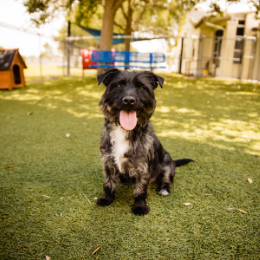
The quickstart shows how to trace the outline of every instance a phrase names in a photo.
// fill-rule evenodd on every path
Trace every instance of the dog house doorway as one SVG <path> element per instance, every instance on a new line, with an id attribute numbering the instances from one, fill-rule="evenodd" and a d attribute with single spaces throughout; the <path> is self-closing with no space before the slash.
<path id="1" fill-rule="evenodd" d="M 18 65 L 14 65 L 13 68 L 13 69 L 14 80 L 15 84 L 19 85 L 17 84 L 21 84 L 21 80 L 20 69 Z"/>

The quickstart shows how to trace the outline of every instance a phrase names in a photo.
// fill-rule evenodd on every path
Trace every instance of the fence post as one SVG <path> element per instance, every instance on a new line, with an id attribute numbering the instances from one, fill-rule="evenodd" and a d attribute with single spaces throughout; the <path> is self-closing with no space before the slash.
<path id="1" fill-rule="evenodd" d="M 257 43 L 257 39 L 253 40 L 252 41 L 252 50 L 251 52 L 252 58 L 250 62 L 250 68 L 252 69 L 249 69 L 248 74 L 248 79 L 254 80 L 253 79 L 254 70 L 254 66 L 256 59 L 256 51 Z M 250 77 L 249 75 L 250 73 Z"/>
<path id="2" fill-rule="evenodd" d="M 41 36 L 39 32 L 38 36 L 39 34 L 39 58 L 40 72 L 40 81 L 42 82 L 43 81 L 42 74 L 42 68 L 41 53 Z"/>
<path id="3" fill-rule="evenodd" d="M 67 41 L 67 76 L 70 76 L 70 49 L 71 43 L 69 39 Z M 71 25 L 70 21 L 68 21 L 68 25 L 67 36 L 70 37 L 71 33 Z"/>
<path id="4" fill-rule="evenodd" d="M 63 53 L 62 64 L 62 72 L 64 78 L 65 76 L 65 58 L 66 46 L 65 42 L 66 43 L 65 39 L 63 39 L 63 47 L 62 45 L 63 49 Z"/>
<path id="5" fill-rule="evenodd" d="M 202 66 L 203 50 L 203 39 L 202 35 L 200 35 L 199 42 L 198 55 L 197 70 L 197 78 L 200 78 L 202 74 L 201 74 L 200 70 Z"/>
<path id="6" fill-rule="evenodd" d="M 256 51 L 258 47 L 259 48 L 258 51 L 258 55 L 259 55 L 257 68 L 258 68 L 256 72 L 257 81 L 260 83 L 260 28 L 257 35 L 256 47 Z M 257 51 L 256 52 L 257 54 Z"/>
<path id="7" fill-rule="evenodd" d="M 244 51 L 246 44 L 246 40 L 244 37 L 242 40 L 242 49 L 240 59 L 240 64 L 239 68 L 238 79 L 240 79 L 241 81 L 242 75 L 243 66 L 244 58 Z"/>
<path id="8" fill-rule="evenodd" d="M 182 37 L 181 40 L 181 50 L 180 54 L 179 69 L 179 74 L 181 74 L 182 70 L 182 64 L 183 50 L 184 41 L 184 37 Z"/>

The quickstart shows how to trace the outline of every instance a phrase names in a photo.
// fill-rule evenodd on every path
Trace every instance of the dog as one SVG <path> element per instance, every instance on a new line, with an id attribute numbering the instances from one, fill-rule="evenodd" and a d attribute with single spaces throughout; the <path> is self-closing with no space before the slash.
<path id="1" fill-rule="evenodd" d="M 146 202 L 147 194 L 147 190 L 149 183 L 155 183 L 159 194 L 165 196 L 169 195 L 175 172 L 175 168 L 193 161 L 192 159 L 182 159 L 173 161 L 169 153 L 163 147 L 154 132 L 150 119 L 156 107 L 156 101 L 154 91 L 159 84 L 161 88 L 163 87 L 164 79 L 150 71 L 124 71 L 114 68 L 97 76 L 98 86 L 102 83 L 105 85 L 106 89 L 100 100 L 99 105 L 105 117 L 100 143 L 101 159 L 103 163 L 104 185 L 104 194 L 97 201 L 97 205 L 104 206 L 110 205 L 114 200 L 117 187 L 120 182 L 130 181 L 133 186 L 133 192 L 134 202 L 132 208 L 132 212 L 136 215 L 144 215 L 149 212 L 149 208 Z"/>

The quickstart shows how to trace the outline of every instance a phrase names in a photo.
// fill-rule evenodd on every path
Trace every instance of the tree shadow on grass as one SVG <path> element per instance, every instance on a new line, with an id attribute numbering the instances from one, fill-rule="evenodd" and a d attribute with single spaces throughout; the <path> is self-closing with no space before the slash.
<path id="1" fill-rule="evenodd" d="M 211 93 L 206 92 L 208 86 L 200 82 L 196 84 L 169 77 L 163 90 L 157 89 L 157 109 L 153 118 L 155 131 L 164 146 L 170 153 L 174 159 L 189 157 L 195 159 L 196 163 L 192 163 L 177 169 L 171 196 L 163 197 L 156 194 L 155 187 L 151 186 L 148 201 L 151 211 L 147 216 L 137 217 L 131 213 L 132 189 L 130 185 L 120 185 L 116 199 L 109 207 L 102 208 L 95 205 L 95 197 L 101 196 L 103 183 L 102 166 L 99 157 L 99 141 L 102 127 L 103 117 L 98 107 L 98 103 L 105 87 L 97 86 L 94 77 L 84 82 L 80 79 L 62 79 L 8 92 L 0 92 L 1 111 L 0 115 L 3 123 L 0 127 L 1 137 L 0 151 L 3 157 L 0 163 L 2 205 L 1 214 L 3 226 L 1 249 L 2 258 L 14 259 L 43 258 L 47 255 L 54 259 L 88 259 L 95 249 L 102 246 L 95 256 L 101 259 L 170 259 L 211 258 L 217 256 L 221 258 L 253 258 L 259 255 L 259 196 L 259 107 L 253 98 L 251 103 L 243 103 L 243 98 L 237 95 L 229 99 L 218 88 Z M 236 210 L 227 211 L 227 208 L 242 209 L 249 213 L 244 214 Z M 247 181 L 249 177 L 253 179 L 252 185 Z M 189 207 L 183 206 L 187 202 L 192 203 Z M 84 198 L 84 192 L 91 204 Z"/>

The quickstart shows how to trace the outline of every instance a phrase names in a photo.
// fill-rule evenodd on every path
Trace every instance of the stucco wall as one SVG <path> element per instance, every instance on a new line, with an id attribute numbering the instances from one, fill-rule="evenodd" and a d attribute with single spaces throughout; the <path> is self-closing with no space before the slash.
<path id="1" fill-rule="evenodd" d="M 221 54 L 219 67 L 217 70 L 217 76 L 224 77 L 232 77 L 246 79 L 252 78 L 257 80 L 260 75 L 259 69 L 260 65 L 260 33 L 258 33 L 258 43 L 253 39 L 244 39 L 244 45 L 242 63 L 235 63 L 233 59 L 236 41 L 236 35 L 239 20 L 245 20 L 244 35 L 247 36 L 256 36 L 256 32 L 253 32 L 252 28 L 259 26 L 259 20 L 255 20 L 255 13 L 235 13 L 230 15 L 231 18 L 225 18 L 221 19 L 217 18 L 212 18 L 212 23 L 224 27 L 221 48 Z M 184 74 L 186 70 L 187 62 L 193 60 L 191 63 L 191 72 L 197 72 L 199 76 L 203 76 L 203 71 L 207 68 L 207 64 L 209 64 L 209 74 L 214 75 L 215 66 L 214 61 L 214 38 L 217 28 L 203 23 L 196 29 L 188 17 L 185 24 L 183 27 L 181 35 L 183 37 L 188 37 L 184 41 L 182 68 L 182 73 Z M 181 39 L 179 39 L 176 54 L 177 61 L 176 62 L 176 67 L 179 68 L 179 59 L 181 51 Z M 190 38 L 193 34 L 199 37 L 195 40 Z M 206 36 L 201 40 L 198 38 Z M 193 56 L 193 49 L 195 50 Z"/>

